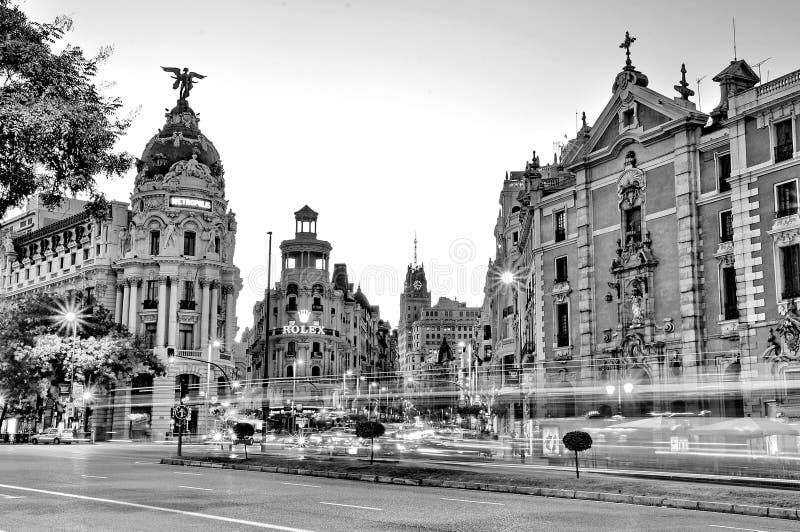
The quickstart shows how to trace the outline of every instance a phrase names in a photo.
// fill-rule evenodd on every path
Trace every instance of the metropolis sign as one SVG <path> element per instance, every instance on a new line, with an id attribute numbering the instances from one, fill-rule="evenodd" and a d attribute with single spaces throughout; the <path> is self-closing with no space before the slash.
<path id="1" fill-rule="evenodd" d="M 212 206 L 211 201 L 196 198 L 177 196 L 170 196 L 169 206 L 178 207 L 192 208 L 210 211 L 212 210 Z"/>

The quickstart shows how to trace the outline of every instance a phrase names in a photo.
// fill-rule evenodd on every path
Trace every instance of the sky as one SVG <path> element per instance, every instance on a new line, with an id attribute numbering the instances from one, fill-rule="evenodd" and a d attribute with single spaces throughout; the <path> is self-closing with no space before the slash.
<path id="1" fill-rule="evenodd" d="M 761 67 L 762 78 L 770 80 L 799 68 L 800 34 L 793 23 L 800 18 L 800 3 L 771 1 L 571 2 L 440 0 L 384 0 L 184 1 L 30 0 L 18 2 L 32 20 L 49 21 L 62 14 L 73 17 L 74 27 L 65 40 L 92 55 L 103 46 L 113 45 L 115 52 L 99 73 L 109 95 L 119 96 L 136 119 L 118 147 L 138 156 L 164 121 L 164 110 L 178 98 L 161 66 L 185 67 L 208 76 L 196 84 L 188 101 L 201 118 L 200 128 L 219 150 L 226 172 L 226 196 L 239 221 L 235 258 L 244 283 L 237 309 L 240 331 L 252 324 L 252 307 L 266 288 L 267 231 L 273 231 L 273 282 L 279 277 L 279 241 L 294 237 L 293 212 L 307 204 L 319 213 L 318 237 L 332 243 L 331 261 L 347 263 L 351 278 L 394 326 L 398 324 L 399 298 L 407 265 L 413 261 L 415 232 L 418 239 L 418 261 L 424 264 L 434 300 L 443 295 L 480 306 L 487 261 L 495 254 L 493 233 L 505 171 L 520 170 L 536 149 L 543 163 L 553 161 L 554 143 L 575 135 L 577 118 L 585 110 L 590 126 L 609 100 L 614 78 L 624 64 L 624 51 L 619 48 L 627 29 L 637 39 L 630 52 L 633 64 L 650 78 L 650 88 L 672 97 L 684 62 L 694 91 L 700 76 L 700 108 L 708 113 L 719 101 L 719 87 L 710 80 L 734 57 L 732 19 L 736 19 L 737 56 L 753 64 L 769 58 Z M 135 175 L 131 171 L 124 179 L 102 180 L 101 187 L 113 200 L 129 201 Z"/>

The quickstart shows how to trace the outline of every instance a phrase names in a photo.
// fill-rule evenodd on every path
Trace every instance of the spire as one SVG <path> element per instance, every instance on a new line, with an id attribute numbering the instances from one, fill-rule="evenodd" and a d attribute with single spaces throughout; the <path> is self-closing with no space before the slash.
<path id="1" fill-rule="evenodd" d="M 418 265 L 417 264 L 417 243 L 418 245 L 417 234 L 415 230 L 414 241 L 414 266 Z"/>
<path id="2" fill-rule="evenodd" d="M 623 70 L 634 70 L 630 57 L 630 48 L 632 44 L 636 41 L 636 37 L 631 37 L 628 31 L 626 31 L 625 38 L 623 42 L 618 46 L 621 48 L 626 48 L 626 65 Z"/>
<path id="3" fill-rule="evenodd" d="M 682 99 L 687 100 L 690 96 L 694 95 L 694 91 L 688 88 L 689 84 L 686 80 L 686 75 L 687 71 L 684 63 L 681 68 L 681 72 L 682 76 L 681 80 L 678 85 L 675 85 L 674 88 L 681 96 Z"/>

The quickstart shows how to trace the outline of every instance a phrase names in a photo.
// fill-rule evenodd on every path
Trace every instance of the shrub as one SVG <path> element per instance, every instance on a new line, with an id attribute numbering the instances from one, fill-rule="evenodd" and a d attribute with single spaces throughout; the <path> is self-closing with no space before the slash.
<path id="1" fill-rule="evenodd" d="M 357 423 L 355 431 L 357 436 L 365 439 L 369 438 L 371 440 L 370 459 L 370 463 L 373 464 L 374 454 L 374 438 L 382 436 L 385 432 L 385 426 L 379 422 L 369 421 Z"/>
<path id="2" fill-rule="evenodd" d="M 566 448 L 575 453 L 576 477 L 579 478 L 578 457 L 578 452 L 585 451 L 591 448 L 593 442 L 591 436 L 587 433 L 583 431 L 572 431 L 565 434 L 562 440 Z"/>

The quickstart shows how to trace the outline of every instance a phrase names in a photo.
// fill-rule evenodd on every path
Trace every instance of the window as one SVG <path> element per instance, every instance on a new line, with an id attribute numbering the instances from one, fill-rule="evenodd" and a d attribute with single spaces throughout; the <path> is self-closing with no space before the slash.
<path id="1" fill-rule="evenodd" d="M 145 323 L 145 344 L 147 349 L 153 349 L 156 345 L 156 323 Z"/>
<path id="2" fill-rule="evenodd" d="M 568 279 L 567 260 L 567 256 L 555 258 L 555 282 L 559 283 L 566 282 Z"/>
<path id="3" fill-rule="evenodd" d="M 146 286 L 146 299 L 151 300 L 157 300 L 158 296 L 158 281 L 154 280 L 148 280 Z"/>
<path id="4" fill-rule="evenodd" d="M 732 212 L 729 210 L 720 212 L 720 242 L 731 242 L 733 239 Z"/>
<path id="5" fill-rule="evenodd" d="M 321 375 L 321 371 L 320 367 L 315 365 L 315 366 L 312 367 L 312 377 L 318 377 Z"/>
<path id="6" fill-rule="evenodd" d="M 178 344 L 178 348 L 182 350 L 192 350 L 194 347 L 194 340 L 193 338 L 194 328 L 192 324 L 180 324 L 179 331 Z"/>
<path id="7" fill-rule="evenodd" d="M 555 241 L 558 242 L 562 241 L 566 239 L 566 221 L 565 210 L 554 212 L 554 214 Z"/>
<path id="8" fill-rule="evenodd" d="M 634 113 L 634 109 L 630 109 L 623 111 L 623 127 L 630 127 L 634 125 L 634 120 L 635 116 Z"/>
<path id="9" fill-rule="evenodd" d="M 320 347 L 320 343 L 318 342 L 313 342 L 312 345 L 312 352 L 316 353 L 320 353 L 321 352 Z"/>
<path id="10" fill-rule="evenodd" d="M 787 299 L 800 297 L 800 244 L 794 244 L 789 246 L 781 247 L 782 262 L 783 270 L 783 284 L 782 299 Z"/>
<path id="11" fill-rule="evenodd" d="M 723 316 L 725 320 L 730 320 L 738 318 L 739 316 L 736 292 L 736 274 L 734 266 L 727 266 L 722 268 L 721 273 L 721 286 L 723 310 Z"/>
<path id="12" fill-rule="evenodd" d="M 779 218 L 796 214 L 798 211 L 797 196 L 797 184 L 796 179 L 788 182 L 780 184 L 776 186 L 776 217 Z"/>
<path id="13" fill-rule="evenodd" d="M 89 249 L 84 249 L 82 252 L 82 260 L 85 261 L 89 259 Z"/>
<path id="14" fill-rule="evenodd" d="M 286 367 L 286 377 L 291 378 L 295 377 L 294 376 L 294 369 L 293 365 L 290 365 Z"/>
<path id="15" fill-rule="evenodd" d="M 731 162 L 730 153 L 722 154 L 717 156 L 717 170 L 718 192 L 723 192 L 730 191 L 731 189 L 729 181 L 731 170 Z"/>
<path id="16" fill-rule="evenodd" d="M 557 347 L 566 347 L 570 345 L 569 332 L 569 323 L 568 304 L 566 303 L 556 304 L 556 339 Z"/>
<path id="17" fill-rule="evenodd" d="M 95 303 L 94 291 L 94 287 L 89 287 L 85 289 L 85 299 L 86 305 L 91 306 L 93 306 Z"/>
<path id="18" fill-rule="evenodd" d="M 59 261 L 59 265 L 60 269 L 64 269 L 65 264 L 64 261 L 64 257 L 60 257 Z"/>
<path id="19" fill-rule="evenodd" d="M 184 281 L 184 300 L 190 301 L 194 301 L 195 297 L 194 292 L 195 288 L 194 281 Z"/>
<path id="20" fill-rule="evenodd" d="M 219 236 L 215 236 L 214 241 L 214 251 L 215 253 L 219 253 L 220 251 L 220 238 Z"/>
<path id="21" fill-rule="evenodd" d="M 183 254 L 187 256 L 194 256 L 195 252 L 196 234 L 192 231 L 186 231 L 184 234 L 184 249 Z"/>
<path id="22" fill-rule="evenodd" d="M 519 238 L 519 233 L 516 231 L 514 231 L 512 235 L 512 241 L 513 245 L 514 245 L 518 244 Z"/>
<path id="23" fill-rule="evenodd" d="M 227 392 L 227 382 L 226 377 L 222 376 L 221 376 L 217 378 L 217 394 L 218 396 L 222 396 L 226 394 Z"/>
<path id="24" fill-rule="evenodd" d="M 294 356 L 296 355 L 296 346 L 295 342 L 292 341 L 288 343 L 287 348 L 287 355 Z"/>
<path id="25" fill-rule="evenodd" d="M 159 255 L 160 249 L 160 231 L 156 230 L 150 232 L 150 254 L 154 256 Z"/>
<path id="26" fill-rule="evenodd" d="M 775 135 L 774 160 L 776 163 L 793 158 L 794 150 L 792 136 L 792 119 L 788 119 L 776 123 L 774 131 Z"/>
<path id="27" fill-rule="evenodd" d="M 77 262 L 76 253 L 71 253 L 71 257 L 70 255 L 71 261 L 71 265 L 75 265 Z"/>
<path id="28" fill-rule="evenodd" d="M 641 223 L 641 207 L 637 206 L 629 208 L 625 212 L 625 243 L 637 243 L 641 242 L 641 234 L 642 230 Z"/>

